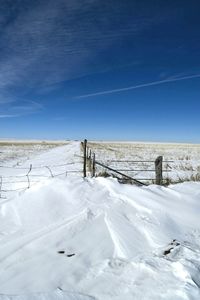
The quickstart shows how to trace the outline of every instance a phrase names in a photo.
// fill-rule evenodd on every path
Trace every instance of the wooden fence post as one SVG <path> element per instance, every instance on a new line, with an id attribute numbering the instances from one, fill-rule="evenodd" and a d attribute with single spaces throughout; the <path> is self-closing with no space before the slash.
<path id="1" fill-rule="evenodd" d="M 95 153 L 93 153 L 92 167 L 92 177 L 95 177 L 95 167 L 96 169 L 95 162 Z"/>
<path id="2" fill-rule="evenodd" d="M 85 179 L 86 175 L 86 171 L 87 157 L 87 141 L 85 138 L 83 145 L 84 156 L 83 169 L 83 176 Z"/>
<path id="3" fill-rule="evenodd" d="M 163 156 L 160 156 L 156 158 L 155 163 L 156 180 L 156 184 L 158 185 L 162 185 L 163 180 L 162 171 Z"/>
<path id="4" fill-rule="evenodd" d="M 92 159 L 91 148 L 89 151 L 88 164 L 89 171 L 92 177 Z"/>

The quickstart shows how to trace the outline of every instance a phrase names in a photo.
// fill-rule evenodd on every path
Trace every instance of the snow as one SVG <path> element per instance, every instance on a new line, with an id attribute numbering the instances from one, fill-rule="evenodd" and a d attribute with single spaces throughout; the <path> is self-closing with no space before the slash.
<path id="1" fill-rule="evenodd" d="M 82 300 L 96 299 L 100 300 L 123 299 L 160 299 L 200 299 L 200 224 L 199 220 L 200 208 L 200 183 L 190 182 L 164 187 L 153 185 L 146 187 L 119 184 L 115 178 L 91 178 L 83 179 L 80 173 L 71 173 L 51 178 L 44 166 L 51 166 L 54 175 L 67 171 L 81 170 L 80 145 L 77 141 L 67 145 L 54 148 L 47 151 L 33 156 L 20 162 L 20 167 L 27 168 L 32 164 L 33 168 L 32 172 L 40 176 L 46 172 L 48 177 L 38 179 L 37 183 L 31 184 L 30 188 L 20 192 L 6 193 L 6 199 L 0 199 L 0 300 L 45 300 L 49 299 Z M 1 176 L 9 176 L 12 169 L 1 168 Z M 16 176 L 24 174 L 24 169 L 15 169 Z M 19 184 L 10 183 L 9 188 L 18 187 Z M 13 159 L 8 163 L 13 166 Z M 66 163 L 74 163 L 63 166 Z"/>

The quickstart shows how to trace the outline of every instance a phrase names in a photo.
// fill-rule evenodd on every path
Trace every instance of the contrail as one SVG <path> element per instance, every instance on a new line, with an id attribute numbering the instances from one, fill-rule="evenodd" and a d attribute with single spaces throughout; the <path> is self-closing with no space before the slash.
<path id="1" fill-rule="evenodd" d="M 158 85 L 166 83 L 180 81 L 189 79 L 196 78 L 200 77 L 200 74 L 195 74 L 197 75 L 186 76 L 177 78 L 161 80 L 160 81 L 156 81 L 143 84 L 132 86 L 127 87 L 118 89 L 108 90 L 100 92 L 87 94 L 78 96 L 76 98 L 78 99 L 82 98 L 86 98 L 95 96 L 99 96 L 109 94 L 121 92 L 131 90 L 137 89 L 145 87 Z"/>

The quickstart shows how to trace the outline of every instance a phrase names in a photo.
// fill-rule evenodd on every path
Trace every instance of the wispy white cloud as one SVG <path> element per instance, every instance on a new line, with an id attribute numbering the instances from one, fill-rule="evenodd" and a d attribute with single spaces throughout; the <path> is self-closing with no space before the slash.
<path id="1" fill-rule="evenodd" d="M 133 39 L 152 26 L 158 26 L 169 15 L 167 11 L 165 16 L 153 12 L 150 14 L 138 13 L 137 6 L 133 3 L 131 7 L 131 21 L 126 18 L 127 10 L 127 3 L 122 1 L 118 1 L 114 6 L 112 1 L 108 1 L 106 5 L 102 5 L 102 1 L 98 0 L 50 0 L 28 1 L 28 5 L 24 6 L 21 0 L 6 1 L 1 5 L 0 18 L 0 37 L 1 41 L 0 54 L 0 103 L 12 104 L 13 108 L 17 105 L 21 115 L 22 110 L 35 112 L 41 109 L 29 104 L 29 109 L 20 104 L 20 96 L 26 97 L 26 93 L 22 92 L 20 95 L 19 89 L 23 90 L 40 91 L 44 94 L 49 92 L 54 89 L 53 85 L 57 83 L 87 75 L 93 73 L 97 73 L 112 68 L 107 59 L 103 65 L 98 61 L 99 57 L 114 45 L 123 45 L 123 41 L 129 36 Z M 118 92 L 118 90 L 79 96 L 83 98 L 106 93 Z M 123 91 L 140 87 L 123 88 Z M 138 57 L 127 63 L 131 64 L 138 59 Z M 153 85 L 156 83 L 152 83 L 148 85 Z"/>
<path id="2" fill-rule="evenodd" d="M 155 81 L 147 83 L 136 85 L 130 86 L 128 87 L 115 89 L 102 91 L 94 93 L 86 94 L 74 97 L 77 99 L 79 99 L 91 97 L 104 95 L 116 93 L 129 91 L 130 90 L 139 89 L 151 86 L 155 86 L 168 83 L 179 81 L 187 80 L 196 78 L 200 78 L 200 74 L 196 74 L 196 75 L 185 76 L 176 78 L 170 78 L 163 80 Z"/>
<path id="3" fill-rule="evenodd" d="M 18 117 L 21 115 L 7 114 L 0 114 L 0 117 L 1 119 L 6 118 L 13 118 Z"/>
<path id="4" fill-rule="evenodd" d="M 82 76 L 91 73 L 93 69 L 91 62 L 96 59 L 96 55 L 107 49 L 114 43 L 122 41 L 125 36 L 130 35 L 137 35 L 147 28 L 155 22 L 160 23 L 159 18 L 141 16 L 139 18 L 132 18 L 132 22 L 126 23 L 126 19 L 123 15 L 119 3 L 114 6 L 112 2 L 103 7 L 100 0 L 56 0 L 42 0 L 40 1 L 32 1 L 26 8 L 20 7 L 20 1 L 12 2 L 12 11 L 16 11 L 16 16 L 6 23 L 5 16 L 0 13 L 0 23 L 3 29 L 1 33 L 1 44 L 2 45 L 0 60 L 0 87 L 9 89 L 10 86 L 39 87 Z M 115 25 L 119 24 L 119 20 L 122 20 L 120 28 L 117 29 L 109 24 Z M 104 67 L 99 64 L 99 70 Z M 11 11 L 11 7 L 8 6 L 7 10 Z M 96 19 L 94 22 L 94 15 Z"/>
<path id="5" fill-rule="evenodd" d="M 43 108 L 43 107 L 41 104 L 34 101 L 27 101 L 29 100 L 23 101 L 19 101 L 15 100 L 17 101 L 13 101 L 10 103 L 0 103 L 0 118 L 12 118 L 24 116 L 34 113 L 36 113 L 40 112 Z"/>

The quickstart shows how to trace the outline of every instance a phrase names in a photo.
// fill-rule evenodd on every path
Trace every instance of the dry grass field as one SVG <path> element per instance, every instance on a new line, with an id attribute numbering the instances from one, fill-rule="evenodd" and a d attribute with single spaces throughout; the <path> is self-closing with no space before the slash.
<path id="1" fill-rule="evenodd" d="M 159 156 L 163 156 L 163 176 L 169 183 L 173 182 L 192 181 L 200 181 L 200 145 L 196 144 L 178 144 L 156 143 L 147 143 L 125 142 L 89 142 L 88 145 L 96 155 L 96 159 L 104 164 L 117 169 L 122 170 L 127 174 L 137 179 L 155 179 L 155 172 L 149 170 L 154 170 L 154 161 Z M 102 168 L 99 168 L 98 172 L 103 172 Z M 133 171 L 125 171 L 127 170 L 135 170 Z"/>
<path id="2" fill-rule="evenodd" d="M 12 160 L 12 162 L 16 160 L 16 164 L 19 164 L 21 160 L 23 161 L 34 155 L 38 154 L 47 150 L 58 146 L 63 145 L 69 143 L 66 141 L 36 141 L 32 140 L 28 141 L 18 140 L 0 140 L 0 164 L 4 164 Z"/>

